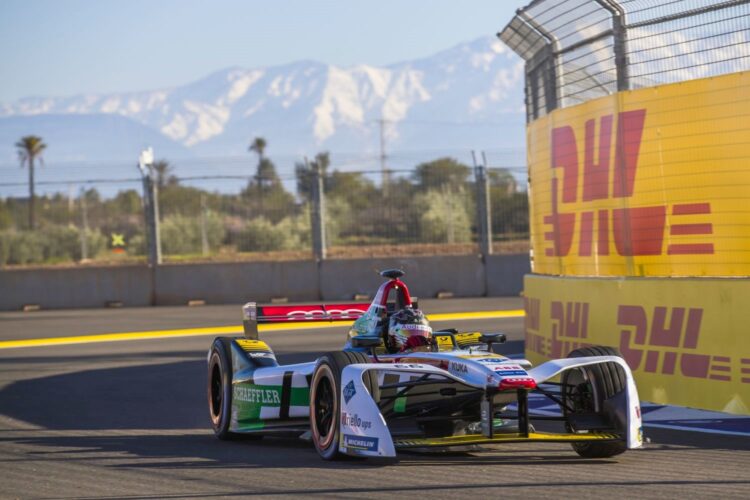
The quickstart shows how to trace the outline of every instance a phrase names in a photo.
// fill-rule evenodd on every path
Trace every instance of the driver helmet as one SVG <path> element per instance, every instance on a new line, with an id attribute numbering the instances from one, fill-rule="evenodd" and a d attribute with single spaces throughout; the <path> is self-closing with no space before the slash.
<path id="1" fill-rule="evenodd" d="M 430 345 L 432 342 L 432 329 L 421 310 L 407 307 L 393 314 L 390 318 L 388 329 L 388 345 L 391 352 L 395 352 L 414 349 L 418 347 Z"/>

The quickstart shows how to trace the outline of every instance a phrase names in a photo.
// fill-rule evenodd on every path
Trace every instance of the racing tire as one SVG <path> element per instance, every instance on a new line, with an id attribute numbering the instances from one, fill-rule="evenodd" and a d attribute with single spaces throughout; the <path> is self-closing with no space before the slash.
<path id="1" fill-rule="evenodd" d="M 313 443 L 321 458 L 328 460 L 335 460 L 344 458 L 343 454 L 339 452 L 340 430 L 340 412 L 341 376 L 343 368 L 351 364 L 371 363 L 368 356 L 361 352 L 343 351 L 336 351 L 324 354 L 318 360 L 313 373 L 310 388 L 310 424 Z M 365 387 L 375 400 L 378 401 L 378 386 L 376 373 L 371 371 L 365 374 L 363 380 Z"/>
<path id="2" fill-rule="evenodd" d="M 230 426 L 232 406 L 232 387 L 233 371 L 231 351 L 231 338 L 219 337 L 214 340 L 209 354 L 208 365 L 208 377 L 207 390 L 209 413 L 215 435 L 220 439 L 225 440 L 243 439 L 254 440 L 261 439 L 262 435 L 250 434 L 242 434 L 230 432 Z"/>
<path id="3" fill-rule="evenodd" d="M 603 405 L 605 400 L 626 389 L 627 385 L 627 379 L 624 370 L 615 363 L 605 363 L 564 371 L 562 378 L 563 412 L 566 420 L 572 409 L 572 413 L 603 413 Z M 608 441 L 604 442 L 571 443 L 572 447 L 582 458 L 607 458 L 618 455 L 626 451 L 627 447 L 625 441 Z M 591 346 L 577 349 L 569 353 L 568 358 L 595 356 L 615 356 L 623 358 L 618 349 L 606 346 Z"/>

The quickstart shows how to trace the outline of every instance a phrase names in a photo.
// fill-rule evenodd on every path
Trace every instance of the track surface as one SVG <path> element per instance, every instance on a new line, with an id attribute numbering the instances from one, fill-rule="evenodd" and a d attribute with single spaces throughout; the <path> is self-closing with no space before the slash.
<path id="1" fill-rule="evenodd" d="M 650 445 L 607 460 L 582 460 L 565 444 L 504 445 L 478 453 L 437 456 L 403 454 L 398 461 L 352 460 L 331 463 L 320 460 L 310 444 L 294 439 L 267 439 L 263 441 L 219 442 L 209 429 L 205 397 L 205 356 L 212 336 L 55 346 L 0 350 L 0 498 L 190 498 L 315 496 L 338 498 L 425 495 L 436 498 L 501 496 L 510 497 L 649 498 L 750 497 L 750 439 L 647 428 Z M 212 306 L 199 308 L 161 308 L 0 314 L 0 340 L 177 328 L 238 325 L 238 306 Z M 265 336 L 283 363 L 305 361 L 342 345 L 346 328 L 269 333 Z M 510 341 L 503 347 L 506 353 L 523 351 L 523 319 L 461 321 L 434 326 L 507 332 Z M 519 299 L 423 301 L 422 308 L 433 313 L 520 308 Z"/>

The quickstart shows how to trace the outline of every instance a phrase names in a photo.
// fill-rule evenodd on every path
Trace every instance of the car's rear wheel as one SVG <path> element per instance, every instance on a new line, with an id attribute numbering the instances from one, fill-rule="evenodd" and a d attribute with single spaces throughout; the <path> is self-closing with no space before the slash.
<path id="1" fill-rule="evenodd" d="M 627 379 L 623 369 L 615 363 L 604 363 L 564 371 L 562 378 L 563 411 L 567 421 L 574 414 L 583 414 L 594 415 L 607 419 L 604 409 L 604 401 L 626 389 Z M 592 442 L 572 443 L 573 449 L 581 456 L 587 458 L 605 458 L 614 456 L 625 452 L 627 447 L 624 441 Z M 612 356 L 623 357 L 617 349 L 606 346 L 591 346 L 574 350 L 568 356 L 569 358 L 593 356 Z"/>
<path id="2" fill-rule="evenodd" d="M 232 436 L 229 430 L 232 392 L 231 394 L 232 373 L 231 348 L 229 339 L 223 338 L 218 338 L 213 341 L 209 357 L 208 368 L 208 407 L 213 429 L 216 436 L 221 439 L 228 439 Z"/>
<path id="3" fill-rule="evenodd" d="M 230 432 L 230 428 L 232 405 L 232 388 L 233 372 L 231 352 L 231 338 L 219 337 L 214 340 L 210 351 L 208 365 L 208 382 L 207 389 L 209 413 L 215 435 L 221 440 L 238 439 L 261 439 L 262 435 L 252 434 L 241 434 Z"/>
<path id="4" fill-rule="evenodd" d="M 340 430 L 340 414 L 341 374 L 344 367 L 351 364 L 370 363 L 369 359 L 364 353 L 346 351 L 328 352 L 319 358 L 313 373 L 310 389 L 310 421 L 312 438 L 316 449 L 321 457 L 326 460 L 336 460 L 343 455 L 339 452 Z M 374 372 L 365 374 L 364 381 L 366 389 L 376 398 L 377 378 Z"/>

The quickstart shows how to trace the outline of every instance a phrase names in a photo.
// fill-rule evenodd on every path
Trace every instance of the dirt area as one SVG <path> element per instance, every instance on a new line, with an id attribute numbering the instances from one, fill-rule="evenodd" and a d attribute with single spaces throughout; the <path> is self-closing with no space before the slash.
<path id="1" fill-rule="evenodd" d="M 336 246 L 328 248 L 327 259 L 338 259 L 377 258 L 444 255 L 464 255 L 479 254 L 478 244 L 403 244 L 399 245 Z M 197 255 L 163 256 L 163 262 L 170 264 L 184 264 L 222 262 L 258 262 L 304 260 L 312 259 L 312 251 L 283 251 L 242 253 L 226 251 L 207 256 Z M 94 260 L 38 265 L 19 265 L 0 267 L 7 270 L 18 269 L 53 268 L 74 268 L 146 264 L 146 256 L 113 255 L 109 257 L 101 257 Z M 505 242 L 495 242 L 493 246 L 493 254 L 517 254 L 529 252 L 529 240 L 524 240 Z"/>

